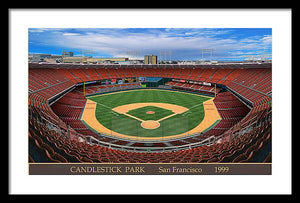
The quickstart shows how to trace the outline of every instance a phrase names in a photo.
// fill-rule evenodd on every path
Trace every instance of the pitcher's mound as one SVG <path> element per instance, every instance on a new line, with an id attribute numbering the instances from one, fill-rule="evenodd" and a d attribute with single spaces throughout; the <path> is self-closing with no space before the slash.
<path id="1" fill-rule="evenodd" d="M 150 120 L 146 121 L 143 121 L 141 124 L 142 127 L 146 129 L 155 129 L 159 127 L 160 125 L 161 124 L 157 121 Z"/>
<path id="2" fill-rule="evenodd" d="M 155 114 L 155 112 L 153 111 L 147 111 L 146 114 Z"/>

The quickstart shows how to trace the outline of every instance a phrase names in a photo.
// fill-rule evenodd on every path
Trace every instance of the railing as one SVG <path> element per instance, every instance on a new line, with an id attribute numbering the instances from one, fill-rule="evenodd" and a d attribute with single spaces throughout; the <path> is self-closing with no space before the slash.
<path id="1" fill-rule="evenodd" d="M 252 88 L 239 83 L 233 81 L 231 82 L 237 85 L 241 86 L 245 88 L 256 92 L 262 94 L 266 96 L 268 96 L 267 93 L 262 92 L 258 90 Z"/>
<path id="2" fill-rule="evenodd" d="M 253 107 L 253 103 L 249 100 L 234 90 L 227 86 L 226 89 L 227 87 L 227 91 L 228 89 L 230 93 L 231 92 L 234 96 L 235 95 L 237 99 L 238 99 L 249 108 L 252 109 Z"/>
<path id="3" fill-rule="evenodd" d="M 269 110 L 264 114 L 266 115 L 258 115 L 258 117 L 255 116 L 255 117 L 249 119 L 249 120 L 241 124 L 246 124 L 246 126 L 241 127 L 237 129 L 233 129 L 243 121 L 241 121 L 231 128 L 229 129 L 220 136 L 217 137 L 217 138 L 230 136 L 229 137 L 229 139 L 232 140 L 244 134 L 245 133 L 253 131 L 253 129 L 255 129 L 261 127 L 261 126 L 271 122 L 271 115 L 272 111 L 270 110 Z M 246 117 L 251 115 L 251 110 L 246 116 Z M 261 119 L 264 118 L 264 119 L 262 122 Z"/>
<path id="4" fill-rule="evenodd" d="M 119 145 L 111 143 L 104 142 L 97 139 L 91 136 L 86 136 L 86 142 L 90 144 L 91 145 L 98 144 L 96 145 L 107 147 L 113 149 L 121 150 L 125 151 L 144 152 L 161 152 L 176 151 L 180 150 L 189 149 L 197 147 L 204 145 L 210 146 L 210 145 L 214 144 L 216 140 L 215 136 L 212 136 L 203 140 L 202 141 L 193 143 L 176 146 L 162 147 L 135 147 L 123 145 Z"/>
<path id="5" fill-rule="evenodd" d="M 56 129 L 55 131 L 63 135 L 61 136 L 66 136 L 70 137 L 70 135 L 80 138 L 84 140 L 88 143 L 92 145 L 96 144 L 100 146 L 104 146 L 113 149 L 141 152 L 155 152 L 174 151 L 178 150 L 189 149 L 203 145 L 211 145 L 215 143 L 218 139 L 224 136 L 229 136 L 228 132 L 233 129 L 232 128 L 225 132 L 221 135 L 217 137 L 213 136 L 209 137 L 198 142 L 190 143 L 185 144 L 181 145 L 162 147 L 147 147 L 149 146 L 141 147 L 136 147 L 116 144 L 108 142 L 104 142 L 95 138 L 95 137 L 88 135 L 83 135 L 70 128 L 71 129 L 65 129 L 51 122 L 41 115 L 38 115 L 42 118 L 43 122 L 48 128 L 50 130 Z M 196 134 L 189 135 L 175 139 L 169 139 L 166 137 L 156 141 L 138 140 L 126 139 L 118 138 L 118 140 L 128 141 L 134 143 L 136 142 L 141 143 L 156 143 L 154 142 L 160 143 L 164 142 L 167 143 L 171 141 L 175 141 L 184 139 L 188 138 L 192 138 L 200 135 L 203 133 L 194 133 Z M 230 138 L 234 140 L 234 137 L 242 134 L 247 131 L 251 130 L 258 125 L 261 124 L 256 122 L 258 121 L 254 121 L 254 123 L 247 121 L 248 125 L 239 129 L 234 130 L 234 135 L 232 136 L 233 133 L 230 133 Z M 116 138 L 102 133 L 98 133 L 100 136 L 112 138 L 116 141 Z M 229 88 L 228 89 L 232 92 L 238 94 Z M 246 104 L 243 100 L 239 98 L 239 100 Z M 32 112 L 28 116 L 33 117 Z M 268 117 L 267 120 L 271 120 Z"/>
<path id="6" fill-rule="evenodd" d="M 54 87 L 58 85 L 60 85 L 70 81 L 70 80 L 67 79 L 67 80 L 61 82 L 51 85 L 50 85 L 46 87 L 44 87 L 40 89 L 31 91 L 30 95 L 31 94 L 36 93 L 40 91 Z"/>
<path id="7" fill-rule="evenodd" d="M 64 129 L 48 120 L 41 115 L 39 115 L 39 119 L 35 121 L 45 126 L 50 130 L 54 130 L 62 136 L 67 136 L 69 139 L 71 135 L 83 140 L 87 143 L 91 145 L 95 145 L 95 144 L 113 149 L 128 151 L 141 152 L 161 152 L 174 151 L 186 149 L 189 149 L 200 146 L 205 145 L 209 146 L 215 143 L 216 139 L 215 136 L 211 136 L 205 139 L 198 142 L 190 143 L 182 145 L 175 146 L 159 147 L 136 147 L 116 144 L 99 140 L 92 136 L 87 135 L 83 135 L 70 128 L 71 129 Z M 29 117 L 35 119 L 36 117 L 32 111 L 29 113 Z M 200 134 L 194 134 L 189 136 L 189 138 L 194 136 L 198 136 Z M 135 140 L 131 140 L 132 143 Z M 157 142 L 163 142 L 161 141 L 156 141 Z M 168 140 L 166 141 L 170 141 L 172 140 Z M 154 142 L 151 143 L 155 143 L 155 141 Z M 175 140 L 174 138 L 173 141 Z M 176 139 L 179 140 L 181 139 Z"/>

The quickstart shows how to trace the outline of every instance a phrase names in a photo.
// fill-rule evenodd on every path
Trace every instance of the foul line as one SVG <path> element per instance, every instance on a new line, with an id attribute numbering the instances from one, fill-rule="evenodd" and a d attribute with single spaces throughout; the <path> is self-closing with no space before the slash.
<path id="1" fill-rule="evenodd" d="M 83 113 L 82 118 L 83 121 L 97 132 L 121 138 L 131 139 L 136 140 L 154 140 L 171 139 L 180 138 L 188 136 L 193 134 L 202 132 L 204 131 L 215 123 L 216 121 L 221 119 L 221 118 L 213 102 L 213 99 L 203 102 L 205 115 L 201 123 L 194 128 L 186 132 L 174 135 L 170 135 L 165 137 L 140 137 L 127 135 L 115 132 L 109 129 L 104 126 L 97 120 L 95 115 L 96 105 L 92 105 L 95 107 L 93 108 L 85 108 Z M 206 107 L 211 105 L 211 106 L 216 109 L 213 111 L 208 111 L 207 112 Z M 92 101 L 90 102 L 94 103 L 97 104 L 96 102 Z M 89 102 L 89 99 L 87 99 L 87 102 Z"/>
<path id="2" fill-rule="evenodd" d="M 139 121 L 143 122 L 145 121 L 141 119 L 126 113 L 120 113 L 129 117 L 131 117 Z"/>
<path id="3" fill-rule="evenodd" d="M 172 114 L 168 116 L 162 118 L 156 121 L 158 121 L 159 122 L 174 116 L 178 114 L 179 113 L 176 113 Z"/>
<path id="4" fill-rule="evenodd" d="M 112 111 L 112 113 L 118 116 L 119 116 L 119 114 L 112 110 L 112 108 L 100 103 L 95 102 L 95 103 L 107 108 Z"/>
<path id="5" fill-rule="evenodd" d="M 182 116 L 186 116 L 184 115 L 191 113 L 190 110 L 198 106 L 203 105 L 203 103 L 199 103 L 201 104 L 198 104 L 190 108 L 189 109 L 189 110 L 183 113 Z"/>

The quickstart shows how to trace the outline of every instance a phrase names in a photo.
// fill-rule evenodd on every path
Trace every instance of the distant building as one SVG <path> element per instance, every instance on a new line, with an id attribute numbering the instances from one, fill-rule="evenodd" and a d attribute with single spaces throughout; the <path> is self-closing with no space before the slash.
<path id="1" fill-rule="evenodd" d="M 144 60 L 129 60 L 129 64 L 144 64 Z"/>
<path id="2" fill-rule="evenodd" d="M 128 58 L 87 58 L 87 62 L 90 63 L 100 63 L 109 62 L 114 63 L 123 62 L 127 62 L 128 60 Z"/>
<path id="3" fill-rule="evenodd" d="M 62 61 L 62 56 L 58 55 L 51 55 L 50 57 L 44 58 L 44 62 L 51 63 L 61 63 Z"/>
<path id="4" fill-rule="evenodd" d="M 144 64 L 157 64 L 157 56 L 151 55 L 146 55 L 144 58 Z"/>
<path id="5" fill-rule="evenodd" d="M 114 63 L 119 63 L 119 62 L 123 63 L 128 61 L 128 58 L 96 58 L 81 56 L 75 56 L 71 57 L 63 57 L 63 63 L 72 63 L 89 64 L 99 64 L 103 63 L 107 64 Z"/>
<path id="6" fill-rule="evenodd" d="M 62 57 L 73 57 L 74 56 L 74 52 L 69 52 L 63 51 L 62 53 Z"/>
<path id="7" fill-rule="evenodd" d="M 30 54 L 28 58 L 30 62 L 44 62 L 45 58 L 49 58 L 52 56 L 49 54 Z"/>
<path id="8" fill-rule="evenodd" d="M 84 57 L 78 56 L 80 57 L 63 57 L 62 62 L 65 63 L 82 63 L 86 62 L 86 58 L 88 57 Z"/>
<path id="9" fill-rule="evenodd" d="M 194 65 L 197 63 L 194 61 L 180 61 L 178 62 L 177 63 L 177 64 L 184 65 Z"/>

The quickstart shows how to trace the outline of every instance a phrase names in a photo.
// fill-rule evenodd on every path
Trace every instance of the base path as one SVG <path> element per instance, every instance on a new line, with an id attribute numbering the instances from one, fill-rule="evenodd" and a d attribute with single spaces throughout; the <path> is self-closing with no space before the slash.
<path id="1" fill-rule="evenodd" d="M 204 109 L 205 115 L 201 123 L 197 126 L 189 131 L 181 134 L 168 136 L 164 137 L 143 137 L 131 136 L 119 133 L 111 130 L 102 125 L 96 118 L 96 115 L 95 115 L 97 103 L 88 99 L 87 99 L 84 111 L 81 119 L 91 128 L 97 131 L 97 132 L 116 137 L 134 140 L 160 140 L 164 139 L 165 140 L 183 137 L 197 133 L 203 132 L 210 127 L 217 121 L 221 119 L 221 118 L 216 108 L 212 97 L 212 99 L 203 102 Z M 146 106 L 156 106 L 162 108 L 168 109 L 173 111 L 175 113 L 156 121 L 144 121 L 135 117 L 134 118 L 141 121 L 141 126 L 149 130 L 157 128 L 160 126 L 159 121 L 166 119 L 177 114 L 186 112 L 188 109 L 184 107 L 176 105 L 164 103 L 133 103 L 131 104 L 124 105 L 111 109 L 114 111 L 132 117 L 134 117 L 126 113 L 133 109 L 140 108 Z"/>
<path id="2" fill-rule="evenodd" d="M 177 114 L 183 113 L 189 109 L 182 106 L 177 105 L 173 104 L 163 103 L 151 103 L 147 102 L 149 103 L 135 103 L 123 105 L 113 108 L 112 110 L 118 113 L 123 114 L 124 114 L 131 110 L 148 106 L 153 106 L 161 108 L 170 110 Z"/>

